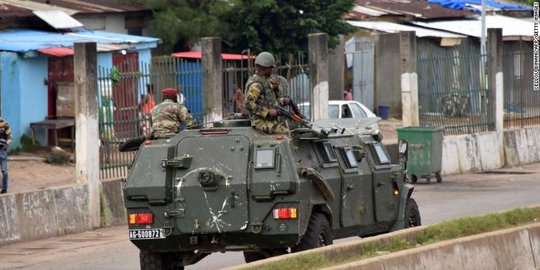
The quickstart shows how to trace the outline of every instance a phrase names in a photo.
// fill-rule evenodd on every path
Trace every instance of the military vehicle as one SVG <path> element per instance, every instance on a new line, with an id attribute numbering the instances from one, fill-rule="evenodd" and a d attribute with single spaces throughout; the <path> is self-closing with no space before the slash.
<path id="1" fill-rule="evenodd" d="M 266 134 L 251 128 L 248 119 L 222 121 L 214 127 L 183 131 L 168 140 L 149 140 L 141 145 L 131 166 L 123 191 L 129 226 L 129 238 L 140 250 L 140 269 L 179 269 L 197 262 L 212 252 L 243 251 L 247 262 L 332 244 L 334 239 L 355 236 L 369 236 L 420 225 L 421 221 L 417 204 L 411 196 L 414 187 L 406 178 L 403 164 L 393 164 L 379 133 L 338 127 L 334 122 L 327 126 L 322 125 L 294 129 L 290 135 Z M 407 143 L 399 142 L 402 161 L 406 162 Z"/>

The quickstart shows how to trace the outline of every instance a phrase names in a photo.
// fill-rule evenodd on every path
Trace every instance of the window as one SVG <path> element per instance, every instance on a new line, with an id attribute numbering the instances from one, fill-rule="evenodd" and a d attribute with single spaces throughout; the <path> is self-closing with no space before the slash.
<path id="1" fill-rule="evenodd" d="M 391 163 L 389 158 L 386 152 L 383 147 L 380 143 L 378 143 L 373 145 L 376 154 L 379 162 L 379 164 L 389 164 Z"/>
<path id="2" fill-rule="evenodd" d="M 367 118 L 367 114 L 366 113 L 359 105 L 355 103 L 351 103 L 350 106 L 351 109 L 353 114 L 354 118 Z"/>
<path id="3" fill-rule="evenodd" d="M 346 147 L 344 148 L 343 149 L 344 155 L 347 162 L 348 169 L 349 168 L 357 168 L 358 166 L 358 164 L 355 156 L 351 147 Z"/>
<path id="4" fill-rule="evenodd" d="M 322 157 L 323 161 L 323 163 L 333 163 L 337 162 L 337 159 L 334 151 L 332 145 L 328 142 L 317 143 L 317 147 Z"/>
<path id="5" fill-rule="evenodd" d="M 352 118 L 351 110 L 350 109 L 348 105 L 343 105 L 342 108 L 342 118 Z"/>
<path id="6" fill-rule="evenodd" d="M 339 106 L 337 105 L 329 105 L 328 110 L 328 117 L 331 119 L 336 119 L 340 117 L 338 117 L 339 111 Z"/>
<path id="7" fill-rule="evenodd" d="M 255 161 L 255 168 L 257 169 L 270 168 L 274 168 L 274 159 L 275 161 L 274 154 L 274 149 L 271 149 L 267 148 L 265 149 L 258 149 L 256 150 Z"/>

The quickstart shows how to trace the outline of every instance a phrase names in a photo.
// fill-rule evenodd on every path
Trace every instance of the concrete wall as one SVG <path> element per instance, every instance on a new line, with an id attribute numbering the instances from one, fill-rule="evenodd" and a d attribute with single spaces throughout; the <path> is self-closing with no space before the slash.
<path id="1" fill-rule="evenodd" d="M 457 174 L 478 171 L 485 171 L 499 168 L 507 166 L 512 167 L 530 163 L 540 162 L 540 127 L 531 127 L 529 128 L 510 130 L 505 131 L 503 135 L 504 143 L 503 149 L 497 148 L 498 142 L 497 132 L 488 132 L 463 135 L 445 136 L 443 140 L 442 159 L 442 174 Z"/>
<path id="2" fill-rule="evenodd" d="M 460 269 L 469 270 L 516 269 L 540 269 L 540 223 L 535 223 L 530 225 L 441 242 L 412 249 L 397 252 L 326 268 L 327 270 L 360 269 L 382 270 L 395 269 Z M 303 252 L 290 254 L 244 265 L 227 268 L 224 270 L 243 269 L 248 268 L 253 269 L 274 261 L 282 261 L 300 255 L 321 254 L 329 258 L 344 260 L 362 253 L 363 249 L 372 245 L 391 242 L 392 239 L 401 238 L 413 243 L 427 227 L 417 227 L 403 230 L 368 238 L 350 241 Z"/>
<path id="3" fill-rule="evenodd" d="M 389 34 L 380 34 L 375 46 L 375 93 L 374 108 L 378 108 L 379 105 L 390 106 L 391 110 L 391 115 L 394 117 L 400 117 L 402 113 L 401 86 L 401 66 L 400 47 L 395 45 L 400 43 L 400 39 L 399 35 Z"/>
<path id="4" fill-rule="evenodd" d="M 352 269 L 437 269 L 487 270 L 496 269 L 540 269 L 540 222 L 536 224 L 457 239 L 442 242 L 418 248 L 381 256 L 337 266 L 326 268 L 335 270 Z"/>
<path id="5" fill-rule="evenodd" d="M 74 185 L 24 193 L 6 194 L 0 197 L 0 245 L 21 241 L 28 241 L 87 231 L 91 229 L 88 214 L 88 196 L 87 185 Z M 102 204 L 102 226 L 113 226 L 126 224 L 126 216 L 123 204 L 121 181 L 115 181 L 103 182 Z"/>
<path id="6" fill-rule="evenodd" d="M 23 134 L 31 135 L 29 123 L 44 120 L 47 113 L 47 99 L 48 95 L 47 88 L 43 80 L 47 78 L 47 58 L 43 55 L 32 58 L 23 58 L 19 54 L 10 52 L 0 52 L 1 78 L 0 77 L 1 116 L 10 123 L 13 141 L 8 150 L 16 149 L 20 144 L 20 139 Z M 38 135 L 38 138 L 46 136 L 44 131 Z"/>

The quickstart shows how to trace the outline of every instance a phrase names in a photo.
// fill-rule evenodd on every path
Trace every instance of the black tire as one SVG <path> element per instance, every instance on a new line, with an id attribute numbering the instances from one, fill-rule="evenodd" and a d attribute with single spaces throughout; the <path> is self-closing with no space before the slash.
<path id="1" fill-rule="evenodd" d="M 283 255 L 288 253 L 287 249 L 267 249 L 269 250 L 255 251 L 244 251 L 244 258 L 246 263 L 248 263 L 260 260 L 266 259 L 271 257 Z"/>
<path id="2" fill-rule="evenodd" d="M 435 175 L 437 183 L 441 183 L 442 182 L 442 178 L 440 172 L 436 172 Z"/>
<path id="3" fill-rule="evenodd" d="M 413 184 L 417 183 L 418 177 L 415 175 L 411 175 L 411 181 Z"/>
<path id="4" fill-rule="evenodd" d="M 184 270 L 184 267 L 180 263 L 181 260 L 179 256 L 177 258 L 174 253 L 163 253 L 140 250 L 140 264 L 141 270 Z"/>
<path id="5" fill-rule="evenodd" d="M 404 220 L 405 224 L 405 228 L 415 227 L 417 226 L 421 226 L 421 219 L 419 210 L 417 204 L 413 198 L 408 198 L 406 204 Z"/>
<path id="6" fill-rule="evenodd" d="M 292 251 L 295 252 L 302 251 L 324 246 L 333 244 L 333 237 L 329 222 L 325 215 L 317 212 L 313 212 L 310 218 L 309 224 L 305 234 L 304 235 L 299 244 L 292 248 Z"/>

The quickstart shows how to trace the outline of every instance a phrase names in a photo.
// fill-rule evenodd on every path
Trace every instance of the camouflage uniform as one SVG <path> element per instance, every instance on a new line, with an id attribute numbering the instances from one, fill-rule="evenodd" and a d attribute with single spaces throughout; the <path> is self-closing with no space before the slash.
<path id="1" fill-rule="evenodd" d="M 158 139 L 165 138 L 169 138 L 173 136 L 180 131 L 181 124 L 187 124 L 188 116 L 188 111 L 185 106 L 182 105 L 169 99 L 167 99 L 162 102 L 153 108 L 151 113 L 152 117 L 152 126 L 154 138 Z"/>
<path id="2" fill-rule="evenodd" d="M 11 143 L 11 130 L 7 121 L 0 117 L 0 165 L 2 176 L 2 184 L 0 193 L 6 193 L 8 188 L 8 174 L 7 159 L 8 155 L 7 153 L 9 144 Z"/>
<path id="3" fill-rule="evenodd" d="M 278 105 L 278 100 L 283 97 L 282 87 L 279 87 L 279 82 L 272 80 L 272 77 L 268 78 L 255 74 L 249 78 L 246 84 L 247 94 L 245 104 L 246 109 L 250 116 L 252 127 L 269 134 L 278 133 L 288 133 L 289 129 L 280 120 L 277 116 L 273 117 L 268 115 L 269 109 Z"/>

